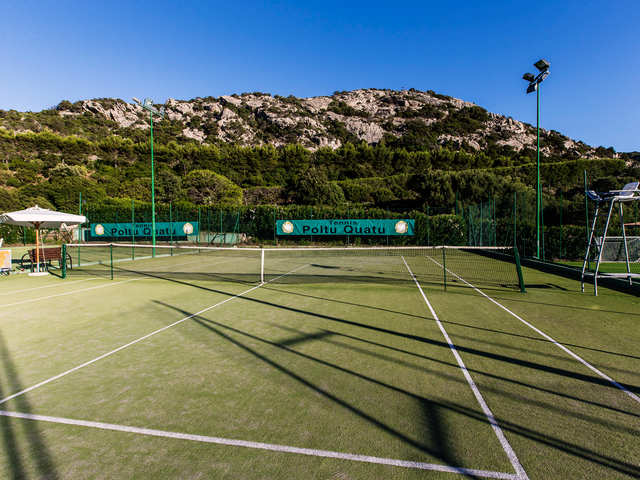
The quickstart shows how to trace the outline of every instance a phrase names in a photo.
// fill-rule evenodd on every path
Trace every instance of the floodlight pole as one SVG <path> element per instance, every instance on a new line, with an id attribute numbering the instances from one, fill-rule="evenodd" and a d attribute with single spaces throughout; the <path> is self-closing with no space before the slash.
<path id="1" fill-rule="evenodd" d="M 541 72 L 536 76 L 530 73 L 526 73 L 522 78 L 529 82 L 527 90 L 527 94 L 536 91 L 537 95 L 537 160 L 536 205 L 536 258 L 540 258 L 540 234 L 541 212 L 542 208 L 541 201 L 540 164 L 540 84 L 549 74 L 549 68 L 550 64 L 545 59 L 540 60 L 533 65 Z"/>
<path id="2" fill-rule="evenodd" d="M 164 117 L 164 106 L 159 111 L 153 107 L 153 101 L 149 99 L 146 99 L 142 102 L 136 98 L 132 97 L 135 102 L 149 112 L 150 116 L 150 136 L 151 158 L 151 184 L 152 206 L 152 256 L 155 257 L 156 253 L 155 247 L 156 245 L 156 235 L 155 212 L 155 185 L 154 164 L 153 141 L 153 115 L 155 114 L 162 118 Z"/>
<path id="3" fill-rule="evenodd" d="M 540 86 L 538 83 L 538 88 L 536 89 L 537 97 L 537 184 L 536 207 L 536 258 L 540 259 L 540 223 L 541 201 L 541 193 L 540 170 Z"/>
<path id="4" fill-rule="evenodd" d="M 152 205 L 152 243 L 153 247 L 152 252 L 152 256 L 155 257 L 156 255 L 155 247 L 156 245 L 156 236 L 155 213 L 155 192 L 154 177 L 155 179 L 154 170 L 153 140 L 153 112 L 150 111 L 150 136 L 151 158 L 151 183 Z"/>

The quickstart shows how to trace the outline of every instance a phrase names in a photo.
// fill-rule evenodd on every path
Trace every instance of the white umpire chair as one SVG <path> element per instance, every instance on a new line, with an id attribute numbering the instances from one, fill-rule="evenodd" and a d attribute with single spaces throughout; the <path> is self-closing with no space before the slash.
<path id="1" fill-rule="evenodd" d="M 629 240 L 639 243 L 639 237 L 627 237 L 626 234 L 623 213 L 623 204 L 633 202 L 640 201 L 640 195 L 639 182 L 633 182 L 624 186 L 622 190 L 613 190 L 602 193 L 597 193 L 591 190 L 587 192 L 588 197 L 596 203 L 592 224 L 581 273 L 581 288 L 584 293 L 585 278 L 593 278 L 594 286 L 594 294 L 597 295 L 598 278 L 612 277 L 628 279 L 630 288 L 634 278 L 640 278 L 640 273 L 632 273 L 630 263 L 640 260 L 640 247 L 634 245 L 631 262 Z M 618 211 L 622 230 L 622 237 L 613 237 L 608 235 L 611 219 L 614 209 Z M 600 272 L 601 263 L 621 263 L 626 262 L 626 272 L 616 273 L 606 273 Z M 593 261 L 596 265 L 594 270 L 587 268 Z M 615 209 L 616 204 L 619 208 Z"/>

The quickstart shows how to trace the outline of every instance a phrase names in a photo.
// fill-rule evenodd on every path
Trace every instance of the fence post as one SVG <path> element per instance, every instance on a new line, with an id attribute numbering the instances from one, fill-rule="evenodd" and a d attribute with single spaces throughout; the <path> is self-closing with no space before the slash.
<path id="1" fill-rule="evenodd" d="M 66 278 L 67 274 L 66 253 L 66 244 L 63 243 L 61 249 L 61 267 L 62 279 Z"/>
<path id="2" fill-rule="evenodd" d="M 513 241 L 513 246 L 516 247 L 517 245 L 517 231 L 516 233 L 517 227 L 517 194 L 518 193 L 514 192 L 513 209 L 513 217 L 514 221 L 513 228 L 513 232 L 514 236 Z"/>
<path id="3" fill-rule="evenodd" d="M 542 194 L 542 185 L 540 188 L 540 215 L 542 234 L 542 257 L 543 261 L 546 261 L 545 238 L 544 217 L 544 208 Z"/>
<path id="4" fill-rule="evenodd" d="M 523 189 L 523 254 L 526 258 L 526 193 Z"/>
<path id="5" fill-rule="evenodd" d="M 444 282 L 444 286 L 445 292 L 447 289 L 447 279 L 446 260 L 446 254 L 445 256 L 446 247 L 444 246 L 442 247 L 443 259 L 443 266 Z"/>
<path id="6" fill-rule="evenodd" d="M 563 192 L 561 187 L 560 192 L 560 230 L 559 251 L 559 261 L 562 261 L 562 244 L 563 230 L 562 224 L 563 202 Z"/>
<path id="7" fill-rule="evenodd" d="M 135 212 L 134 201 L 132 198 L 131 202 L 132 228 L 132 245 L 135 245 Z M 135 260 L 135 246 L 132 246 L 132 260 Z"/>
<path id="8" fill-rule="evenodd" d="M 430 246 L 430 219 L 429 212 L 429 208 L 428 204 L 426 208 L 427 210 L 427 246 Z"/>

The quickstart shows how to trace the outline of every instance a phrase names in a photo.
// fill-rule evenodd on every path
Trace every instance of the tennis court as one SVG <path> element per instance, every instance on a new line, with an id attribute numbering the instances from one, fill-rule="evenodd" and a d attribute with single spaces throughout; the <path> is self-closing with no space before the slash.
<path id="1" fill-rule="evenodd" d="M 487 255 L 456 256 L 451 252 L 410 249 L 372 255 L 285 251 L 265 261 L 272 254 L 240 249 L 217 250 L 204 257 L 198 251 L 151 255 L 135 248 L 137 253 L 110 249 L 82 251 L 65 277 L 5 276 L 0 293 L 0 421 L 2 430 L 0 468 L 7 478 L 271 478 L 275 479 L 448 478 L 640 478 L 640 337 L 638 296 L 602 286 L 598 297 L 580 291 L 580 282 L 523 268 L 528 292 L 521 293 L 516 282 L 496 263 L 482 263 Z M 497 278 L 476 287 L 477 273 L 496 268 Z"/>

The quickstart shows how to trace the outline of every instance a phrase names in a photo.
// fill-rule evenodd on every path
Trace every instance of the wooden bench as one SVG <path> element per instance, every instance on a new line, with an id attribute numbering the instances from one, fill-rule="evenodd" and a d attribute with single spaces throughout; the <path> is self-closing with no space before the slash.
<path id="1" fill-rule="evenodd" d="M 39 260 L 41 265 L 46 269 L 51 266 L 51 262 L 54 260 L 58 260 L 58 268 L 62 267 L 62 247 L 51 247 L 47 248 L 39 248 Z M 21 260 L 21 268 L 24 268 L 24 264 L 27 260 L 26 257 L 29 257 L 31 271 L 34 271 L 38 261 L 36 250 L 35 248 L 29 250 L 27 254 L 24 254 Z M 72 269 L 72 262 L 71 257 L 67 252 L 66 257 L 67 263 L 66 261 L 67 268 Z"/>

